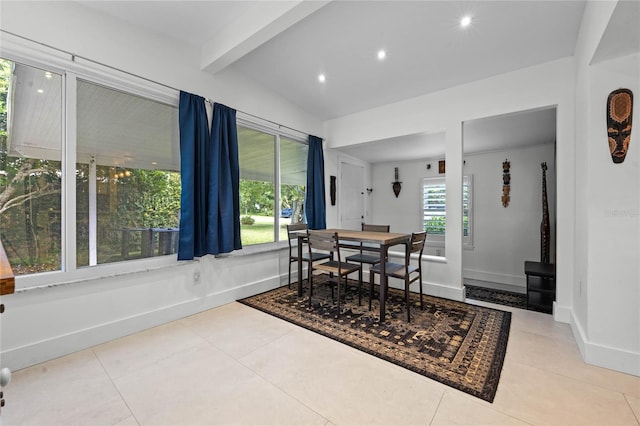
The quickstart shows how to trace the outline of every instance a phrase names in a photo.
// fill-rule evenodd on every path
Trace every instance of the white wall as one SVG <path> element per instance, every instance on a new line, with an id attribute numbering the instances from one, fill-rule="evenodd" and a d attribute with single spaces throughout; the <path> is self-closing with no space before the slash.
<path id="1" fill-rule="evenodd" d="M 576 140 L 580 145 L 576 153 L 576 227 L 581 231 L 576 233 L 576 280 L 574 288 L 574 307 L 571 318 L 572 328 L 581 352 L 587 362 L 640 376 L 640 289 L 638 284 L 640 275 L 640 213 L 640 175 L 639 171 L 640 147 L 640 136 L 635 125 L 629 151 L 623 164 L 613 164 L 607 144 L 606 121 L 606 98 L 611 91 L 621 87 L 630 88 L 636 95 L 633 120 L 637 125 L 640 115 L 636 96 L 640 92 L 640 53 L 595 64 L 591 62 L 616 6 L 616 2 L 589 2 L 586 8 L 576 50 L 577 65 Z"/>
<path id="2" fill-rule="evenodd" d="M 587 358 L 600 365 L 608 364 L 610 348 L 615 347 L 627 352 L 628 356 L 611 367 L 640 375 L 640 167 L 640 132 L 634 129 L 625 161 L 619 165 L 612 162 L 607 140 L 606 103 L 610 92 L 621 87 L 628 88 L 635 94 L 640 94 L 640 53 L 590 66 L 590 101 L 593 107 L 589 111 L 588 160 L 588 202 L 588 284 L 586 288 L 588 296 L 588 341 Z M 635 123 L 640 123 L 640 113 L 637 100 L 632 117 Z"/>
<path id="3" fill-rule="evenodd" d="M 453 193 L 461 193 L 462 171 L 462 123 L 475 119 L 551 106 L 557 106 L 557 215 L 558 220 L 556 249 L 558 290 L 554 312 L 556 319 L 568 322 L 572 303 L 574 231 L 573 220 L 575 214 L 573 177 L 575 172 L 574 119 L 574 62 L 572 57 L 559 60 L 494 77 L 328 121 L 325 125 L 325 136 L 331 149 L 355 144 L 417 133 L 446 133 L 447 188 Z M 461 223 L 461 195 L 460 198 L 448 199 L 447 217 L 451 219 L 451 231 L 447 227 L 445 263 L 429 265 L 434 277 L 430 291 L 453 298 L 462 298 L 462 242 L 461 227 L 452 227 L 456 223 Z M 374 193 L 377 186 L 374 181 Z"/>
<path id="4" fill-rule="evenodd" d="M 590 63 L 618 2 L 588 2 L 581 27 L 575 58 L 568 58 L 498 76 L 325 122 L 325 135 L 333 148 L 416 133 L 435 133 L 444 130 L 447 134 L 447 187 L 451 189 L 449 174 L 462 175 L 462 156 L 458 155 L 462 139 L 457 137 L 460 124 L 468 120 L 549 106 L 557 106 L 556 179 L 556 265 L 557 293 L 554 305 L 554 319 L 570 323 L 584 359 L 590 363 L 640 376 L 640 290 L 638 286 L 640 250 L 639 217 L 638 132 L 633 132 L 630 151 L 623 165 L 613 165 L 606 144 L 606 96 L 617 87 L 629 87 L 637 94 L 633 122 L 638 123 L 637 95 L 640 91 L 638 54 L 597 64 Z M 460 258 L 449 249 L 463 245 L 457 236 L 448 236 L 446 242 L 446 259 L 455 265 L 443 268 L 439 281 L 454 292 L 462 274 L 456 265 Z M 447 216 L 458 222 L 458 206 L 447 207 Z"/>
<path id="5" fill-rule="evenodd" d="M 21 291 L 1 299 L 7 309 L 2 316 L 0 346 L 3 367 L 17 369 L 179 318 L 275 287 L 287 278 L 288 253 L 280 246 L 269 251 L 245 250 L 227 257 L 215 258 L 209 256 L 193 262 L 144 263 L 141 271 L 121 274 L 113 264 L 106 268 L 96 267 L 91 274 L 77 274 L 82 278 L 78 282 L 59 284 L 61 272 L 41 275 L 42 288 Z M 228 71 L 215 76 L 199 71 L 199 50 L 156 35 L 152 35 L 94 12 L 73 2 L 2 2 L 1 30 L 35 41 L 29 42 L 4 32 L 0 33 L 0 56 L 16 60 L 28 60 L 33 56 L 57 57 L 63 65 L 69 57 L 38 42 L 91 59 L 159 83 L 201 95 L 251 114 L 322 137 L 321 123 L 303 112 L 300 108 L 276 96 L 253 83 Z M 201 283 L 195 286 L 192 274 L 197 271 L 201 274 Z M 18 288 L 22 277 L 17 277 Z"/>
<path id="6" fill-rule="evenodd" d="M 200 95 L 253 115 L 315 135 L 322 136 L 321 122 L 305 112 L 299 107 L 265 89 L 261 86 L 229 69 L 212 76 L 200 69 L 200 48 L 180 43 L 161 35 L 148 32 L 73 2 L 3 2 L 0 23 L 2 30 L 122 70 L 171 87 Z M 3 42 L 10 37 L 2 33 Z"/>
<path id="7" fill-rule="evenodd" d="M 540 261 L 540 226 L 542 219 L 542 177 L 541 162 L 547 162 L 547 187 L 552 235 L 551 246 L 551 261 L 555 263 L 555 184 L 554 145 L 547 144 L 517 149 L 465 156 L 464 173 L 473 175 L 473 249 L 463 251 L 463 277 L 506 284 L 526 288 L 526 281 L 523 268 L 524 260 Z M 502 162 L 509 159 L 511 181 L 510 202 L 507 208 L 503 207 L 501 200 L 502 192 Z"/>
<path id="8" fill-rule="evenodd" d="M 474 229 L 473 248 L 462 250 L 463 277 L 491 281 L 526 288 L 523 266 L 524 260 L 540 260 L 540 224 L 542 216 L 541 191 L 541 162 L 548 162 L 547 181 L 552 228 L 555 232 L 555 166 L 553 145 L 539 145 L 531 147 L 465 156 L 464 175 L 473 174 L 473 225 Z M 422 229 L 422 178 L 444 176 L 438 173 L 438 159 L 418 159 L 410 161 L 377 163 L 372 166 L 372 183 L 374 190 L 371 196 L 372 210 L 372 223 L 390 224 L 392 231 L 407 233 Z M 502 163 L 506 157 L 511 161 L 511 175 L 512 181 L 511 202 L 508 208 L 502 207 Z M 438 278 L 440 259 L 426 258 L 425 282 L 432 284 L 439 283 Z M 391 187 L 395 167 L 399 168 L 402 190 L 396 199 Z M 440 254 L 446 257 L 446 249 L 433 246 L 425 249 L 425 255 L 437 256 L 436 250 L 441 250 Z M 426 168 L 427 163 L 431 164 L 431 169 Z M 552 248 L 555 243 L 555 237 L 552 241 Z"/>

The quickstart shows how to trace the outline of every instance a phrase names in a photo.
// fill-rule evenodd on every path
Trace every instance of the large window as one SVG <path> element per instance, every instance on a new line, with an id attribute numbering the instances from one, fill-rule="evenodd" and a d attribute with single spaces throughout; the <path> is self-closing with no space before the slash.
<path id="1" fill-rule="evenodd" d="M 303 207 L 306 179 L 307 143 L 273 132 L 252 128 L 244 124 L 238 126 L 240 178 L 241 235 L 243 246 L 286 240 L 286 225 L 303 221 Z"/>
<path id="2" fill-rule="evenodd" d="M 180 204 L 179 145 L 177 129 L 177 108 L 172 106 L 78 79 L 77 88 L 77 162 L 76 183 L 77 203 L 76 220 L 77 266 L 84 266 L 175 253 L 177 248 Z"/>
<path id="3" fill-rule="evenodd" d="M 427 231 L 429 242 L 436 246 L 444 244 L 444 240 L 446 224 L 446 185 L 444 176 L 435 178 L 425 178 L 423 181 L 423 220 L 424 230 Z M 463 177 L 463 241 L 466 246 L 472 246 L 472 176 L 467 175 Z"/>
<path id="4" fill-rule="evenodd" d="M 95 65 L 95 69 L 56 59 L 57 69 L 51 69 L 0 59 L 0 237 L 15 275 L 28 275 L 19 287 L 87 277 L 89 267 L 103 264 L 107 274 L 139 270 L 148 266 L 166 264 L 177 250 L 180 213 L 180 165 L 177 96 L 175 91 Z M 239 139 L 241 176 L 240 193 L 243 246 L 287 239 L 286 224 L 303 221 L 307 152 L 306 135 L 297 136 L 266 126 L 240 120 Z M 149 258 L 143 262 L 106 266 L 110 263 Z M 36 273 L 61 271 L 60 279 Z"/>
<path id="5" fill-rule="evenodd" d="M 19 275 L 60 270 L 62 263 L 62 227 L 61 204 L 62 172 L 62 76 L 53 72 L 0 59 L 0 237 L 15 275 Z"/>
<path id="6" fill-rule="evenodd" d="M 175 253 L 177 248 L 180 202 L 179 151 L 177 103 L 171 105 L 173 98 L 165 95 L 166 103 L 80 79 L 76 76 L 0 59 L 0 238 L 16 276 L 55 271 L 72 271 L 79 267 Z"/>

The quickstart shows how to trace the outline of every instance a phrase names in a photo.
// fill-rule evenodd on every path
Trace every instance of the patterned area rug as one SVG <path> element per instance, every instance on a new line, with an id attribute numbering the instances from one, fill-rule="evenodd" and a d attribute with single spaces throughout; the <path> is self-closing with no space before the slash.
<path id="1" fill-rule="evenodd" d="M 481 287 L 465 284 L 466 290 L 466 298 L 475 300 L 488 302 L 517 308 L 526 309 L 526 295 L 518 293 Z"/>
<path id="2" fill-rule="evenodd" d="M 358 349 L 490 402 L 494 400 L 504 360 L 512 315 L 507 312 L 424 295 L 424 311 L 420 310 L 419 294 L 411 292 L 411 323 L 407 323 L 403 291 L 391 288 L 387 303 L 387 314 L 385 323 L 379 322 L 379 307 L 376 290 L 371 311 L 368 310 L 368 296 L 363 295 L 362 306 L 358 306 L 357 281 L 350 281 L 350 286 L 341 305 L 341 314 L 337 317 L 337 306 L 332 297 L 330 285 L 320 277 L 314 280 L 314 294 L 312 307 L 308 307 L 308 297 L 298 298 L 296 288 L 289 289 L 285 286 L 238 301 L 240 302 Z M 305 294 L 308 285 L 304 282 Z"/>

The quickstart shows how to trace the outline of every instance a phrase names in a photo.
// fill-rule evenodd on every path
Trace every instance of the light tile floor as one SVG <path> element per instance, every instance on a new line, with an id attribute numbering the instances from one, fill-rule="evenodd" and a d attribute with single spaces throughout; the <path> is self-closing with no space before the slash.
<path id="1" fill-rule="evenodd" d="M 640 378 L 585 364 L 582 360 L 568 325 L 554 322 L 549 315 L 478 302 L 473 303 L 513 311 L 510 336 L 505 363 L 495 401 L 491 404 L 361 352 L 238 303 L 233 303 L 16 372 L 4 395 L 7 402 L 0 415 L 1 425 L 276 425 L 544 425 L 640 425 Z"/>

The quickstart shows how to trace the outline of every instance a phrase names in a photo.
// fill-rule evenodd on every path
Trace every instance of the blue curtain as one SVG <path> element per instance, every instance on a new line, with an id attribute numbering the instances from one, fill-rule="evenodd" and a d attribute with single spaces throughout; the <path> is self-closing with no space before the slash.
<path id="1" fill-rule="evenodd" d="M 214 104 L 213 123 L 209 132 L 204 98 L 184 92 L 180 92 L 179 117 L 181 163 L 181 209 L 178 260 L 188 260 L 208 254 L 226 253 L 242 248 L 240 240 L 239 203 L 239 173 L 238 150 L 235 110 L 220 104 Z"/>
<path id="2" fill-rule="evenodd" d="M 307 181 L 305 203 L 305 213 L 308 225 L 310 229 L 326 229 L 326 213 L 325 190 L 324 167 L 324 161 L 322 139 L 315 136 L 310 135 L 308 139 Z"/>
<path id="3" fill-rule="evenodd" d="M 181 170 L 181 210 L 178 255 L 178 260 L 189 260 L 206 254 L 206 240 L 209 169 L 206 162 L 209 156 L 210 136 L 204 98 L 181 91 L 179 103 L 179 119 Z"/>
<path id="4" fill-rule="evenodd" d="M 207 235 L 208 252 L 212 254 L 225 253 L 242 248 L 240 233 L 239 172 L 239 161 L 236 119 L 236 110 L 215 102 L 213 110 L 213 118 L 211 135 L 212 143 L 212 172 L 209 177 L 209 195 L 210 205 L 208 218 L 209 224 Z"/>

